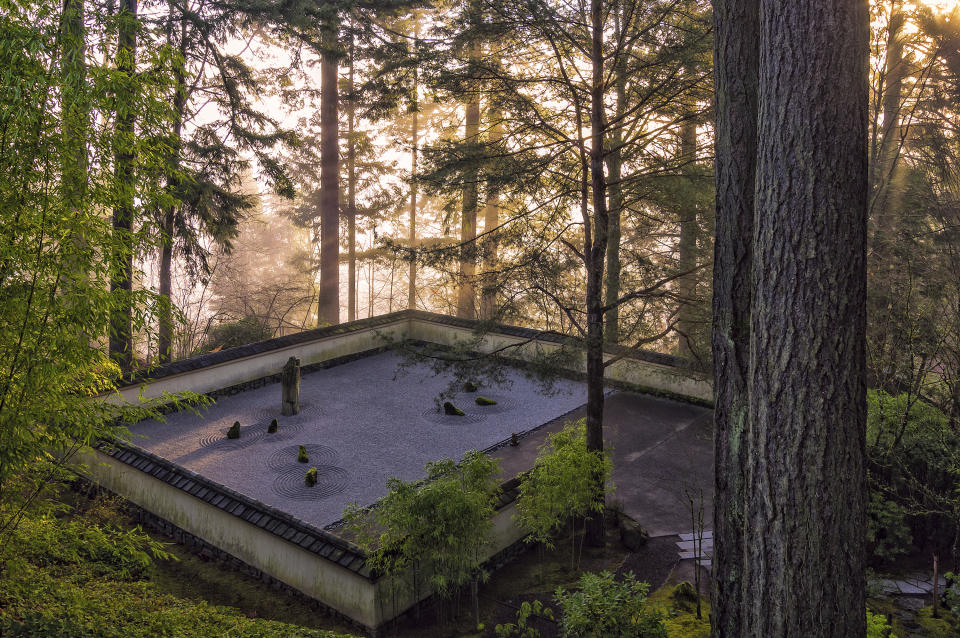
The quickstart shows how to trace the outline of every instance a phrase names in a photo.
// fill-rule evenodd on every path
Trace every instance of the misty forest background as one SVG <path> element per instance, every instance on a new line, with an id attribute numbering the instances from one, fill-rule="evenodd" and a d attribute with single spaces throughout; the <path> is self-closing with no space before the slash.
<path id="1" fill-rule="evenodd" d="M 595 0 L 591 3 L 554 0 L 340 0 L 336 2 L 245 0 L 63 0 L 61 4 L 0 0 L 0 538 L 13 533 L 64 459 L 114 426 L 159 412 L 159 403 L 120 407 L 88 400 L 135 371 L 185 357 L 406 308 L 555 331 L 586 352 L 590 398 L 586 425 L 587 449 L 601 450 L 603 346 L 642 348 L 680 355 L 695 373 L 713 370 L 715 194 L 714 14 L 707 0 Z M 960 560 L 960 75 L 960 8 L 950 2 L 883 0 L 870 3 L 866 270 L 867 528 L 871 565 L 883 566 L 907 556 L 936 550 L 955 571 Z"/>

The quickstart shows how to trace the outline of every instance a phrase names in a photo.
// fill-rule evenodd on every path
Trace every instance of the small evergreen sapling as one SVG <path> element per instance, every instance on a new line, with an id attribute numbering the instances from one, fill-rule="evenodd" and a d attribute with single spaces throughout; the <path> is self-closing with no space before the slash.
<path id="1" fill-rule="evenodd" d="M 304 444 L 299 446 L 297 461 L 301 463 L 305 463 L 309 462 L 309 458 L 306 450 Z"/>
<path id="2" fill-rule="evenodd" d="M 475 403 L 480 406 L 489 406 L 496 405 L 498 401 L 481 396 L 477 396 L 475 399 Z"/>
<path id="3" fill-rule="evenodd" d="M 240 425 L 239 421 L 235 421 L 233 425 L 229 429 L 227 432 L 227 439 L 240 439 Z"/>
<path id="4" fill-rule="evenodd" d="M 305 483 L 308 487 L 312 487 L 316 485 L 317 481 L 317 468 L 312 466 L 307 472 L 305 476 Z"/>
<path id="5" fill-rule="evenodd" d="M 452 416 L 465 416 L 464 411 L 458 408 L 453 404 L 449 401 L 445 401 L 443 405 L 444 414 Z"/>
<path id="6" fill-rule="evenodd" d="M 267 430 L 269 434 L 277 433 L 278 429 L 278 421 L 275 417 L 270 423 Z"/>

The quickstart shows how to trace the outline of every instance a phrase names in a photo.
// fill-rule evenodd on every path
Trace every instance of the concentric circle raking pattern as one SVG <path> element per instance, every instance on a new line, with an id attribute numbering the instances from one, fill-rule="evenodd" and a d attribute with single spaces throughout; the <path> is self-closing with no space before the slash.
<path id="1" fill-rule="evenodd" d="M 273 485 L 273 491 L 280 496 L 294 500 L 312 500 L 321 499 L 341 493 L 346 489 L 350 476 L 345 469 L 334 466 L 317 465 L 309 463 L 280 472 L 274 480 Z M 305 474 L 312 466 L 317 468 L 317 483 L 313 486 L 307 486 L 305 482 Z"/>
<path id="2" fill-rule="evenodd" d="M 434 408 L 424 411 L 422 415 L 425 420 L 442 425 L 452 425 L 450 426 L 475 424 L 481 422 L 485 417 L 481 414 L 472 414 L 467 411 L 467 405 L 463 408 L 466 414 L 462 416 L 450 415 L 445 414 L 442 410 L 439 411 Z M 469 406 L 472 407 L 480 407 L 478 406 Z"/>
<path id="3" fill-rule="evenodd" d="M 271 453 L 267 459 L 267 465 L 270 469 L 280 472 L 291 469 L 303 468 L 304 472 L 310 467 L 322 465 L 327 466 L 332 466 L 339 460 L 339 454 L 332 448 L 317 444 L 304 444 L 309 459 L 308 463 L 298 463 L 299 445 L 286 446 Z"/>

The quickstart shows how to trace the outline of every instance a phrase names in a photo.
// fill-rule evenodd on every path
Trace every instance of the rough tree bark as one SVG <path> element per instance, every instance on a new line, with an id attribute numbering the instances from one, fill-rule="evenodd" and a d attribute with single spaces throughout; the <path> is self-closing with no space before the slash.
<path id="1" fill-rule="evenodd" d="M 752 315 L 751 330 L 749 453 L 746 457 L 746 495 L 744 562 L 745 606 L 740 636 L 810 636 L 856 638 L 865 636 L 865 334 L 867 177 L 868 15 L 866 1 L 761 0 L 761 15 Z"/>
<path id="2" fill-rule="evenodd" d="M 109 340 L 109 352 L 125 373 L 132 369 L 133 359 L 132 285 L 133 281 L 133 224 L 135 187 L 134 160 L 135 92 L 133 77 L 136 71 L 137 0 L 123 0 L 120 10 L 121 17 L 118 30 L 117 71 L 124 76 L 122 87 L 118 91 L 115 130 L 115 171 L 117 182 L 116 203 L 113 210 L 112 219 L 114 234 L 114 251 L 110 282 L 111 295 L 114 299 Z"/>
<path id="3" fill-rule="evenodd" d="M 714 420 L 715 476 L 713 581 L 711 623 L 713 636 L 717 638 L 738 638 L 743 614 L 744 481 L 743 470 L 746 454 L 749 413 L 747 388 L 749 353 L 755 158 L 757 135 L 757 90 L 759 59 L 759 0 L 714 0 L 715 45 L 715 107 L 716 207 L 713 294 L 712 350 L 714 365 Z"/>
<path id="4" fill-rule="evenodd" d="M 324 53 L 321 64 L 321 163 L 320 208 L 320 279 L 318 309 L 318 324 L 339 324 L 339 157 L 338 144 L 339 140 L 338 119 L 338 63 L 335 50 L 337 45 L 337 28 L 334 24 L 325 40 L 328 51 Z"/>

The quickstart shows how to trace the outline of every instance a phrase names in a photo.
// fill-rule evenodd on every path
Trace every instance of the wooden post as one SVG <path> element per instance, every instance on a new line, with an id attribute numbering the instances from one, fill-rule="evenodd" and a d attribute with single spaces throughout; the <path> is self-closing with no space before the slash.
<path id="1" fill-rule="evenodd" d="M 934 553 L 933 558 L 933 608 L 932 615 L 935 619 L 939 617 L 938 607 L 939 599 L 939 574 L 938 555 Z"/>

